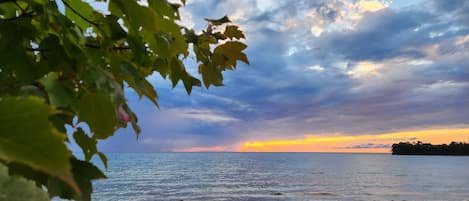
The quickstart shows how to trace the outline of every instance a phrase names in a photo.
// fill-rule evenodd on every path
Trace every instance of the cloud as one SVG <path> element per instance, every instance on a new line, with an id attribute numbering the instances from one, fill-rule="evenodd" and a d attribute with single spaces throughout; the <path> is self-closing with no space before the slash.
<path id="1" fill-rule="evenodd" d="M 366 13 L 353 30 L 340 32 L 332 32 L 325 35 L 318 40 L 316 45 L 323 51 L 332 52 L 348 60 L 355 61 L 367 60 L 378 61 L 404 56 L 414 58 L 419 58 L 425 56 L 422 52 L 407 48 L 421 45 L 430 42 L 430 40 L 423 40 L 425 32 L 414 32 L 415 29 L 436 19 L 430 13 L 415 11 L 396 11 L 388 9 L 377 12 L 371 13 Z"/>
<path id="2" fill-rule="evenodd" d="M 174 109 L 170 112 L 176 113 L 175 115 L 178 117 L 194 120 L 212 123 L 220 123 L 235 122 L 240 121 L 240 120 L 231 116 L 227 115 L 220 111 L 205 109 Z"/>
<path id="3" fill-rule="evenodd" d="M 375 63 L 366 61 L 364 61 L 356 64 L 355 65 L 353 68 L 353 69 L 346 71 L 347 75 L 349 75 L 353 78 L 357 78 L 357 79 L 365 77 L 373 76 L 377 76 L 382 75 L 379 73 L 379 69 L 383 67 L 383 64 L 379 63 Z"/>
<path id="4" fill-rule="evenodd" d="M 433 7 L 436 11 L 437 12 L 442 14 L 448 16 L 448 18 L 456 19 L 457 21 L 458 22 L 463 24 L 467 26 L 469 25 L 469 13 L 467 12 L 469 9 L 469 2 L 468 2 L 464 0 L 455 0 L 450 3 L 444 2 L 445 1 L 432 0 L 431 3 Z"/>
<path id="5" fill-rule="evenodd" d="M 316 72 L 320 72 L 324 71 L 324 67 L 322 67 L 319 65 L 313 65 L 315 66 L 311 66 L 307 67 L 307 70 L 315 71 Z"/>
<path id="6" fill-rule="evenodd" d="M 373 1 L 375 0 L 367 1 L 362 0 L 358 1 L 325 1 L 319 4 L 308 11 L 308 15 L 311 26 L 310 32 L 315 36 L 319 37 L 325 32 L 341 31 L 354 29 L 358 23 L 366 13 L 371 12 L 375 12 L 386 8 L 389 4 L 385 2 L 381 1 Z"/>
<path id="7" fill-rule="evenodd" d="M 350 149 L 372 149 L 387 148 L 391 148 L 391 145 L 389 144 L 378 144 L 369 143 L 365 144 L 362 144 L 356 145 L 345 147 L 343 148 Z"/>
<path id="8" fill-rule="evenodd" d="M 178 152 L 223 152 L 230 151 L 223 147 L 219 146 L 216 146 L 212 147 L 192 147 L 186 148 L 174 149 L 171 151 Z"/>
<path id="9" fill-rule="evenodd" d="M 171 84 L 154 75 L 151 80 L 159 92 L 161 110 L 151 109 L 149 101 L 138 102 L 135 94 L 130 95 L 131 106 L 137 112 L 143 130 L 140 141 L 133 142 L 134 137 L 122 137 L 130 131 L 121 131 L 106 148 L 111 149 L 166 151 L 210 147 L 222 147 L 232 151 L 245 142 L 266 142 L 276 140 L 301 140 L 310 133 L 320 133 L 323 137 L 346 136 L 359 136 L 369 132 L 371 140 L 385 133 L 397 133 L 412 130 L 431 130 L 437 128 L 465 128 L 469 123 L 469 65 L 469 30 L 467 22 L 467 1 L 456 1 L 450 4 L 439 1 L 415 2 L 407 6 L 397 6 L 392 1 L 321 1 L 301 0 L 297 1 L 229 0 L 194 0 L 183 9 L 196 31 L 207 25 L 203 18 L 217 18 L 228 14 L 245 32 L 251 66 L 242 65 L 235 71 L 224 74 L 224 88 L 194 89 L 191 96 L 187 96 L 182 84 L 171 90 Z M 368 140 L 334 147 L 356 146 L 385 143 Z M 190 61 L 186 61 L 192 72 L 197 73 L 197 67 Z M 453 137 L 440 131 L 441 139 Z M 421 136 L 412 135 L 401 139 L 408 140 Z M 126 145 L 110 146 L 114 143 Z"/>

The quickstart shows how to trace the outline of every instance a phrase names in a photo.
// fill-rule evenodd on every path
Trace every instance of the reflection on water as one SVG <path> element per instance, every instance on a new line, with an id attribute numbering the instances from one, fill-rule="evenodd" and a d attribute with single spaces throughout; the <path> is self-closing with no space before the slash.
<path id="1" fill-rule="evenodd" d="M 158 153 L 144 154 L 131 153 L 127 154 L 109 154 L 109 168 L 106 173 L 109 178 L 95 182 L 95 192 L 92 200 L 205 200 L 332 200 L 469 200 L 469 157 L 433 156 L 395 156 L 388 154 L 332 154 L 310 153 Z"/>

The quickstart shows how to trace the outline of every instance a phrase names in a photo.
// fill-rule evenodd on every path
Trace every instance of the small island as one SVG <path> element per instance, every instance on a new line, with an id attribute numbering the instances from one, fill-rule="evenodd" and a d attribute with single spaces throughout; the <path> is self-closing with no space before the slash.
<path id="1" fill-rule="evenodd" d="M 451 142 L 448 146 L 447 144 L 433 145 L 429 143 L 423 143 L 419 141 L 415 143 L 405 142 L 401 142 L 397 144 L 392 144 L 392 154 L 395 155 L 469 155 L 469 143 L 459 142 Z"/>

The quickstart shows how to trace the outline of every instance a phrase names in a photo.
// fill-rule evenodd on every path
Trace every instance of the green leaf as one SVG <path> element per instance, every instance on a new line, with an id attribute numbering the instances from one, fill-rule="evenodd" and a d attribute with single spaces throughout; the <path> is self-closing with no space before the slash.
<path id="1" fill-rule="evenodd" d="M 228 26 L 226 26 L 224 33 L 225 36 L 231 39 L 235 38 L 238 39 L 245 38 L 245 36 L 241 30 L 239 30 L 238 26 L 232 25 Z"/>
<path id="2" fill-rule="evenodd" d="M 149 6 L 155 10 L 158 13 L 163 16 L 166 16 L 170 18 L 171 19 L 179 19 L 179 14 L 177 8 L 178 7 L 174 7 L 166 0 L 148 0 Z"/>
<path id="3" fill-rule="evenodd" d="M 175 58 L 173 58 L 170 63 L 170 70 L 169 77 L 172 83 L 172 87 L 174 88 L 182 77 L 183 75 L 184 69 L 185 71 L 184 65 L 179 59 Z"/>
<path id="4" fill-rule="evenodd" d="M 67 125 L 65 124 L 73 125 L 73 120 L 74 116 L 67 112 L 62 112 L 64 113 L 57 113 L 49 117 L 49 121 L 54 125 L 56 129 L 62 133 L 66 133 L 67 131 L 65 126 Z"/>
<path id="5" fill-rule="evenodd" d="M 192 87 L 195 86 L 201 86 L 201 81 L 198 79 L 192 76 L 188 73 L 185 70 L 182 76 L 182 80 L 187 93 L 190 95 L 192 90 Z"/>
<path id="6" fill-rule="evenodd" d="M 33 64 L 33 56 L 24 50 L 30 46 L 29 41 L 33 39 L 37 33 L 37 31 L 31 23 L 31 18 L 20 18 L 12 21 L 4 20 L 0 20 L 0 65 L 2 68 L 2 73 L 11 74 L 16 81 L 21 81 L 26 82 L 34 80 L 41 76 L 38 66 Z"/>
<path id="7" fill-rule="evenodd" d="M 97 167 L 90 163 L 89 162 L 72 159 L 72 169 L 74 176 L 75 179 L 79 186 L 82 191 L 82 195 L 81 196 L 83 201 L 86 201 L 91 200 L 91 194 L 93 191 L 92 184 L 91 180 L 99 179 L 103 179 L 107 177 L 97 168 Z"/>
<path id="8" fill-rule="evenodd" d="M 63 0 L 66 5 L 65 8 L 65 13 L 67 17 L 71 20 L 84 31 L 90 26 L 90 23 L 86 20 L 82 18 L 85 18 L 89 20 L 93 13 L 94 9 L 87 3 L 81 0 Z"/>
<path id="9" fill-rule="evenodd" d="M 198 44 L 198 38 L 194 31 L 195 30 L 190 29 L 186 29 L 184 30 L 184 34 L 186 38 L 186 39 L 189 43 Z"/>
<path id="10" fill-rule="evenodd" d="M 221 70 L 217 69 L 212 65 L 208 65 L 200 64 L 199 67 L 199 72 L 202 76 L 202 79 L 206 88 L 208 89 L 211 86 L 209 85 L 219 86 L 223 86 L 223 76 L 221 72 Z"/>
<path id="11" fill-rule="evenodd" d="M 71 161 L 74 178 L 81 190 L 81 194 L 75 193 L 72 189 L 65 185 L 62 181 L 52 177 L 48 181 L 47 185 L 49 192 L 52 196 L 58 196 L 62 198 L 69 199 L 74 199 L 78 201 L 91 201 L 91 195 L 93 191 L 92 184 L 92 180 L 106 178 L 104 174 L 95 166 L 89 162 L 79 160 L 72 158 Z"/>
<path id="12" fill-rule="evenodd" d="M 113 135 L 117 125 L 117 121 L 115 109 L 110 97 L 106 95 L 101 94 L 97 94 L 85 93 L 79 101 L 79 109 L 78 116 L 79 120 L 87 123 L 94 135 L 99 139 L 104 139 L 112 135 Z"/>
<path id="13" fill-rule="evenodd" d="M 48 201 L 49 199 L 48 195 L 43 190 L 36 186 L 34 182 L 26 179 L 19 176 L 12 176 L 8 175 L 8 168 L 0 162 L 0 200 L 11 201 L 26 201 L 24 200 L 33 201 Z"/>
<path id="14" fill-rule="evenodd" d="M 127 33 L 126 33 L 118 22 L 119 18 L 117 16 L 113 15 L 107 15 L 104 19 L 104 23 L 99 24 L 100 27 L 104 34 L 108 37 L 113 40 L 119 40 L 125 38 L 127 35 Z"/>
<path id="15" fill-rule="evenodd" d="M 86 161 L 90 161 L 95 153 L 96 154 L 97 154 L 101 160 L 106 169 L 107 167 L 107 157 L 102 152 L 98 152 L 97 147 L 97 140 L 94 138 L 89 136 L 84 132 L 82 128 L 78 128 L 74 133 L 73 135 L 75 142 L 79 145 L 83 152 Z"/>
<path id="16" fill-rule="evenodd" d="M 159 72 L 162 78 L 166 79 L 168 75 L 170 70 L 170 65 L 169 67 L 168 63 L 166 59 L 157 58 L 154 62 L 154 64 L 153 65 L 155 70 Z"/>
<path id="17" fill-rule="evenodd" d="M 173 33 L 173 39 L 170 48 L 170 56 L 176 56 L 180 54 L 184 55 L 184 58 L 186 58 L 189 54 L 188 50 L 187 52 L 188 45 L 184 36 L 179 32 L 176 34 Z"/>
<path id="18" fill-rule="evenodd" d="M 8 170 L 10 175 L 17 175 L 26 178 L 27 180 L 31 180 L 35 182 L 37 187 L 38 186 L 45 185 L 47 182 L 48 177 L 50 177 L 50 176 L 43 172 L 33 169 L 29 166 L 24 164 L 12 162 L 7 163 L 9 164 L 5 164 L 8 166 Z"/>
<path id="19" fill-rule="evenodd" d="M 158 95 L 156 91 L 153 86 L 152 86 L 150 82 L 149 83 L 146 79 L 142 79 L 144 80 L 141 80 L 143 87 L 141 90 L 146 97 L 158 108 L 159 108 L 159 105 L 157 101 L 158 97 Z"/>
<path id="20" fill-rule="evenodd" d="M 161 33 L 156 33 L 158 34 L 154 34 L 154 38 L 155 44 L 150 44 L 150 45 L 155 52 L 157 54 L 161 57 L 168 57 L 169 55 L 169 51 L 172 41 L 171 36 L 167 34 Z"/>
<path id="21" fill-rule="evenodd" d="M 143 77 L 139 71 L 139 69 L 131 63 L 127 62 L 123 62 L 122 64 L 121 62 L 121 73 L 124 78 L 124 79 L 129 85 L 131 87 L 136 91 L 140 99 L 142 96 L 146 96 L 156 107 L 159 107 L 157 100 L 158 96 L 156 91 L 152 85 Z"/>
<path id="22" fill-rule="evenodd" d="M 218 54 L 222 55 L 228 59 L 228 64 L 235 67 L 236 65 L 236 61 L 238 60 L 243 62 L 249 65 L 249 61 L 245 53 L 241 52 L 248 47 L 247 46 L 247 45 L 237 41 L 229 41 L 231 42 L 226 42 L 226 43 L 219 46 L 214 49 L 214 54 Z"/>
<path id="23" fill-rule="evenodd" d="M 36 96 L 41 98 L 45 98 L 46 96 L 46 95 L 39 87 L 31 85 L 24 85 L 26 86 L 22 86 L 20 89 L 19 95 L 22 96 L 26 97 L 29 96 Z"/>
<path id="24" fill-rule="evenodd" d="M 103 164 L 105 168 L 106 170 L 108 166 L 108 160 L 105 154 L 101 152 L 99 152 L 97 153 Z"/>
<path id="25" fill-rule="evenodd" d="M 73 179 L 70 171 L 71 167 L 69 161 L 71 155 L 64 143 L 66 135 L 56 130 L 48 120 L 53 111 L 49 106 L 44 103 L 43 99 L 35 97 L 20 98 L 6 97 L 0 97 L 0 124 L 0 160 L 22 163 L 30 166 L 35 169 L 42 171 L 50 175 L 56 176 L 64 181 L 79 193 L 79 189 Z"/>
<path id="26" fill-rule="evenodd" d="M 16 17 L 18 10 L 17 6 L 13 3 L 5 3 L 0 6 L 0 15 L 4 16 L 2 17 L 5 18 L 11 18 Z"/>
<path id="27" fill-rule="evenodd" d="M 229 17 L 225 15 L 224 17 L 217 19 L 211 19 L 205 18 L 205 20 L 212 24 L 216 26 L 219 25 L 226 24 L 224 23 L 229 23 L 232 21 L 228 18 Z"/>
<path id="28" fill-rule="evenodd" d="M 226 35 L 219 32 L 216 32 L 209 35 L 215 39 L 217 39 L 212 42 L 214 44 L 218 43 L 219 40 L 223 40 L 227 39 L 227 36 Z"/>
<path id="29" fill-rule="evenodd" d="M 92 156 L 97 152 L 97 146 L 96 148 L 97 143 L 96 139 L 93 138 L 86 135 L 82 128 L 78 128 L 77 131 L 74 132 L 73 136 L 76 142 L 81 148 L 85 157 L 86 162 L 87 161 L 91 160 Z"/>
<path id="30" fill-rule="evenodd" d="M 198 61 L 199 61 L 203 63 L 208 63 L 210 57 L 212 53 L 210 51 L 210 47 L 207 45 L 208 46 L 204 46 L 194 45 L 193 48 L 196 55 L 197 62 Z"/>
<path id="31" fill-rule="evenodd" d="M 52 34 L 48 34 L 39 44 L 39 48 L 43 49 L 47 49 L 48 51 L 41 52 L 40 55 L 41 58 L 48 58 L 43 60 L 43 62 L 46 62 L 48 66 L 52 69 L 57 69 L 59 65 L 63 65 L 63 64 L 68 62 L 71 61 L 66 53 L 64 48 L 58 36 Z"/>
<path id="32" fill-rule="evenodd" d="M 128 104 L 124 104 L 123 107 L 125 111 L 129 114 L 130 114 L 131 118 L 131 124 L 134 131 L 136 135 L 137 138 L 137 140 L 141 131 L 141 129 L 137 123 L 138 119 L 135 113 L 131 111 L 131 109 L 126 105 Z"/>
<path id="33" fill-rule="evenodd" d="M 158 32 L 159 26 L 157 22 L 162 20 L 163 18 L 162 16 L 158 16 L 156 12 L 151 8 L 139 5 L 136 1 L 122 0 L 111 0 L 109 3 L 109 9 L 111 13 L 119 17 L 124 16 L 123 19 L 126 26 L 131 30 L 128 32 L 137 32 L 141 28 L 144 30 L 151 32 Z M 163 26 L 162 24 L 159 25 Z"/>
<path id="34" fill-rule="evenodd" d="M 69 106 L 74 110 L 78 109 L 77 108 L 77 101 L 73 93 L 73 90 L 67 87 L 67 85 L 58 81 L 58 77 L 56 73 L 52 72 L 53 73 L 50 73 L 45 77 L 40 80 L 40 83 L 43 85 L 47 92 L 49 99 L 51 105 L 55 107 L 65 107 Z"/>

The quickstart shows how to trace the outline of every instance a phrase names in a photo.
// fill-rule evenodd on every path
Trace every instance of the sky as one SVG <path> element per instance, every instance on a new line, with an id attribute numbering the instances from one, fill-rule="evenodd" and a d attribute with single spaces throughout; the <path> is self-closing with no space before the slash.
<path id="1" fill-rule="evenodd" d="M 420 141 L 436 143 L 448 143 L 452 141 L 469 141 L 469 11 L 469 1 L 410 1 L 404 0 L 394 1 L 286 0 L 282 1 L 266 0 L 190 0 L 181 11 L 182 19 L 180 23 L 199 31 L 207 25 L 203 18 L 217 18 L 227 15 L 246 33 L 247 52 L 251 65 L 240 64 L 236 71 L 224 73 L 224 86 L 207 90 L 203 88 L 194 89 L 188 97 L 181 83 L 173 89 L 170 82 L 155 74 L 148 78 L 158 91 L 160 109 L 155 108 L 149 100 L 140 100 L 132 90 L 125 90 L 129 103 L 138 116 L 142 132 L 138 140 L 131 129 L 121 129 L 112 137 L 99 143 L 100 149 L 105 152 L 216 151 L 371 152 L 390 152 L 390 144 L 402 141 Z M 185 62 L 189 72 L 197 73 L 195 58 L 190 57 Z"/>

